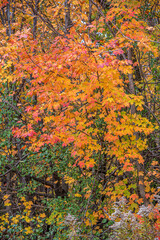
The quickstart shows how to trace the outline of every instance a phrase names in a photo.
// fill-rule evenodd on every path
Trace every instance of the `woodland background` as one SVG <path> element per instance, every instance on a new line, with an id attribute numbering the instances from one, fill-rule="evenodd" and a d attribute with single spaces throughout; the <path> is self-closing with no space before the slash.
<path id="1" fill-rule="evenodd" d="M 159 33 L 160 25 L 158 0 L 114 0 L 110 1 L 104 0 L 0 0 L 0 7 L 0 236 L 1 240 L 12 239 L 98 239 L 132 239 L 136 240 L 149 239 L 159 239 L 160 222 L 159 207 L 160 198 L 158 194 L 159 178 L 159 158 L 160 154 L 159 115 Z"/>

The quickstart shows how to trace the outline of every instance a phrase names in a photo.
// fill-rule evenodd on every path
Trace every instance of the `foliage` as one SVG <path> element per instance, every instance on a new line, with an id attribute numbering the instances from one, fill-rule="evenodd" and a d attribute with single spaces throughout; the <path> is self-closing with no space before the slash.
<path id="1" fill-rule="evenodd" d="M 92 1 L 61 0 L 57 1 L 38 0 L 30 1 L 10 0 L 12 1 L 0 1 L 0 17 L 1 21 L 0 40 L 0 77 L 0 138 L 1 142 L 0 169 L 1 196 L 0 207 L 0 238 L 5 239 L 137 239 L 156 239 L 159 226 L 159 219 L 156 196 L 158 195 L 159 171 L 158 163 L 159 157 L 159 123 L 158 114 L 159 104 L 158 100 L 159 80 L 158 31 L 159 27 L 158 2 L 154 0 L 142 1 Z M 125 203 L 120 201 L 117 206 L 117 199 L 126 199 Z M 146 209 L 148 215 L 139 214 Z M 114 210 L 119 213 L 115 218 Z"/>
<path id="2" fill-rule="evenodd" d="M 127 211 L 126 206 L 125 208 L 126 201 L 123 197 L 120 201 L 115 203 L 114 206 L 114 212 L 110 217 L 114 223 L 111 227 L 113 231 L 110 239 L 154 239 L 159 235 L 158 231 L 159 229 L 154 224 L 154 219 L 159 218 L 158 213 L 159 215 L 158 207 L 149 206 L 147 207 L 143 205 L 142 205 L 139 210 L 135 215 L 132 211 Z M 119 222 L 114 220 L 119 219 Z"/>

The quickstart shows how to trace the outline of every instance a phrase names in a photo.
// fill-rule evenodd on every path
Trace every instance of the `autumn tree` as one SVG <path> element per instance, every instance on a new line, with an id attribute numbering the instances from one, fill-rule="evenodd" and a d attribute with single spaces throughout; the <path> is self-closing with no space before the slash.
<path id="1" fill-rule="evenodd" d="M 73 0 L 47 1 L 31 0 L 13 1 L 1 1 L 1 10 L 0 14 L 1 24 L 1 45 L 0 49 L 1 59 L 0 111 L 1 165 L 0 173 L 1 185 L 0 235 L 2 239 L 112 239 L 115 235 L 127 239 L 152 239 L 156 237 L 159 228 L 158 201 L 158 171 L 159 145 L 158 92 L 159 88 L 158 81 L 158 45 L 159 27 L 158 2 L 154 0 L 143 1 L 79 1 Z M 123 226 L 128 222 L 130 231 L 123 232 L 115 223 L 121 221 Z M 132 228 L 133 219 L 137 227 L 136 233 Z M 143 215 L 145 207 L 148 215 Z M 116 216 L 116 208 L 120 214 Z M 116 202 L 121 199 L 120 204 Z"/>

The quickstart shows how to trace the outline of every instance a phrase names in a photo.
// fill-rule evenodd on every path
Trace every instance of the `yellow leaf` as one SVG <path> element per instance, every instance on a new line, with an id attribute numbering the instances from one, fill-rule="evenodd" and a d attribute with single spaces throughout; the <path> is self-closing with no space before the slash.
<path id="1" fill-rule="evenodd" d="M 143 176 L 143 172 L 141 170 L 139 173 L 139 176 Z"/>
<path id="2" fill-rule="evenodd" d="M 26 232 L 27 235 L 33 233 L 32 228 L 30 226 L 25 228 Z"/>
<path id="3" fill-rule="evenodd" d="M 150 190 L 150 186 L 148 185 L 145 189 L 146 192 L 149 192 Z"/>
<path id="4" fill-rule="evenodd" d="M 31 219 L 27 216 L 25 216 L 25 221 L 28 223 L 32 222 L 31 221 Z"/>
<path id="5" fill-rule="evenodd" d="M 25 197 L 21 197 L 21 201 L 25 201 L 24 202 L 26 201 Z"/>
<path id="6" fill-rule="evenodd" d="M 154 166 L 158 165 L 158 161 L 153 161 L 152 164 L 152 166 Z"/>
<path id="7" fill-rule="evenodd" d="M 90 197 L 90 193 L 91 191 L 90 190 L 86 192 L 88 193 L 85 194 L 85 198 L 88 199 Z"/>
<path id="8" fill-rule="evenodd" d="M 77 194 L 75 194 L 75 197 L 81 197 L 83 195 Z"/>
<path id="9" fill-rule="evenodd" d="M 139 181 L 139 185 L 143 185 L 143 182 L 141 181 Z"/>
<path id="10" fill-rule="evenodd" d="M 3 199 L 4 201 L 9 198 L 10 195 L 7 195 L 7 194 L 3 196 Z"/>
<path id="11" fill-rule="evenodd" d="M 44 213 L 40 214 L 41 219 L 42 218 L 45 218 L 46 217 L 45 213 Z"/>
<path id="12" fill-rule="evenodd" d="M 11 204 L 9 200 L 8 199 L 4 202 L 4 206 L 10 206 Z"/>
<path id="13" fill-rule="evenodd" d="M 91 224 L 89 220 L 87 219 L 85 222 L 86 226 L 90 226 Z"/>

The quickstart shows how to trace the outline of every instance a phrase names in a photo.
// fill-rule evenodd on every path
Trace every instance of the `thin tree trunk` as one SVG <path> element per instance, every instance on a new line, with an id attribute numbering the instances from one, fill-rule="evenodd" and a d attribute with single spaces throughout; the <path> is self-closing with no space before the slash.
<path id="1" fill-rule="evenodd" d="M 72 22 L 70 16 L 70 5 L 69 0 L 65 0 L 65 4 L 64 2 L 65 8 L 65 30 L 66 34 L 69 33 L 69 29 L 71 28 L 72 24 Z"/>
<path id="2" fill-rule="evenodd" d="M 138 183 L 138 187 L 139 193 L 141 198 L 143 198 L 144 203 L 147 207 L 148 203 L 148 202 L 145 195 L 145 190 L 144 179 L 144 175 L 142 174 L 143 172 L 143 165 L 138 162 L 138 159 L 136 162 L 137 167 Z M 130 74 L 128 75 L 129 79 L 129 89 L 131 94 L 135 94 L 135 90 L 133 78 L 133 74 Z M 132 61 L 132 50 L 133 49 L 129 48 L 128 53 L 128 60 Z M 132 105 L 131 106 L 131 114 L 135 114 L 136 113 L 136 109 L 134 104 Z M 137 141 L 139 137 L 137 132 L 135 132 L 136 137 Z"/>

